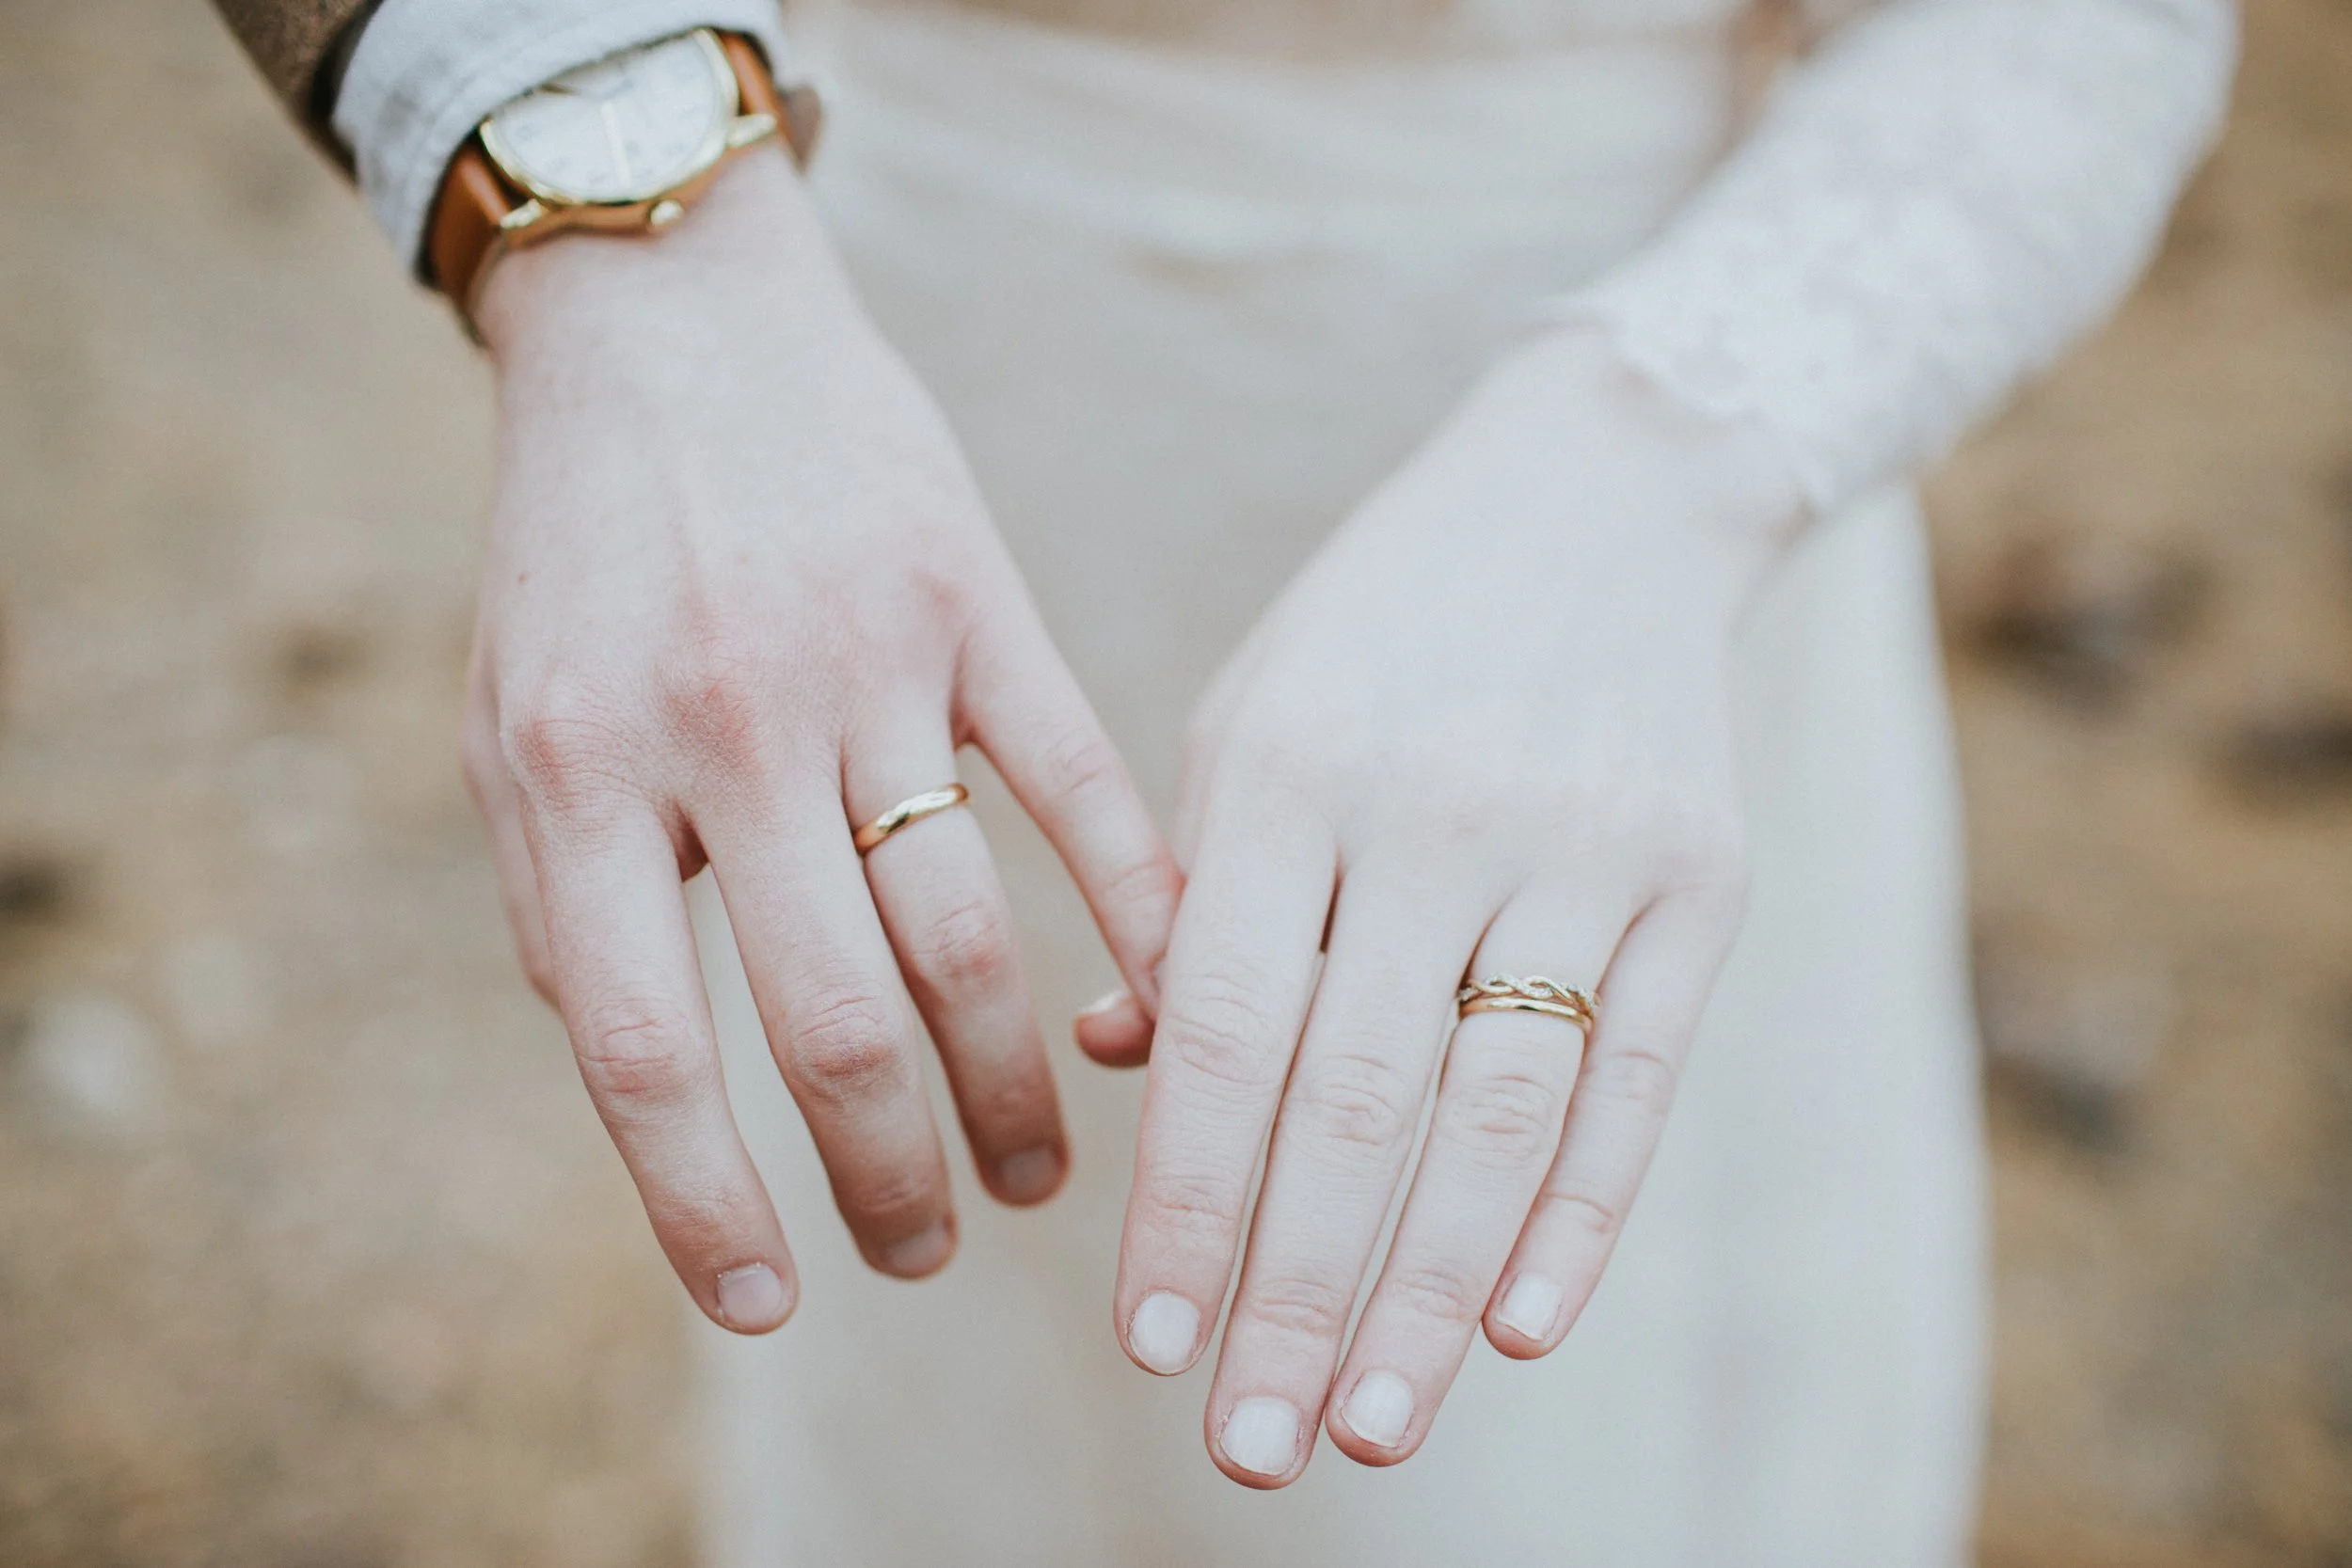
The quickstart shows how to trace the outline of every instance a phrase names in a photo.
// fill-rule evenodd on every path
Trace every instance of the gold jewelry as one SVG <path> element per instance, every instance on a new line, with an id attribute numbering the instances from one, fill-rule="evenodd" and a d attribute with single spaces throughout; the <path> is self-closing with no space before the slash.
<path id="1" fill-rule="evenodd" d="M 958 782 L 920 794 L 902 801 L 857 831 L 853 837 L 853 845 L 860 855 L 866 855 L 898 832 L 923 819 L 965 804 L 969 798 L 968 790 Z"/>
<path id="2" fill-rule="evenodd" d="M 705 27 L 637 46 L 571 70 L 492 111 L 451 159 L 429 216 L 424 253 L 432 281 L 449 297 L 476 341 L 476 306 L 493 266 L 505 253 L 574 230 L 658 234 L 676 223 L 714 182 L 723 165 L 771 139 L 779 139 L 804 165 L 818 133 L 821 107 L 810 87 L 779 85 L 758 45 L 747 36 Z"/>
<path id="3" fill-rule="evenodd" d="M 1539 1013 L 1571 1022 L 1589 1036 L 1597 1019 L 1592 996 L 1580 989 L 1537 976 L 1523 978 L 1502 975 L 1466 983 L 1457 993 L 1458 1016 L 1493 1011 L 1520 1011 Z"/>

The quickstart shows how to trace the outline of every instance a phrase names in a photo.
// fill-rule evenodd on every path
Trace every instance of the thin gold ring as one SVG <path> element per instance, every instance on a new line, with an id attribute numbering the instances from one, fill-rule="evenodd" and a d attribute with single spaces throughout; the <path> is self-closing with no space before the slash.
<path id="1" fill-rule="evenodd" d="M 1589 992 L 1539 976 L 1520 977 L 1501 975 L 1465 983 L 1457 993 L 1457 1016 L 1494 1011 L 1534 1012 L 1568 1021 L 1588 1036 L 1597 1022 L 1596 1006 Z"/>
<path id="2" fill-rule="evenodd" d="M 868 854 L 886 840 L 902 830 L 926 818 L 965 804 L 969 798 L 968 790 L 958 782 L 906 799 L 855 832 L 852 843 L 860 856 Z"/>

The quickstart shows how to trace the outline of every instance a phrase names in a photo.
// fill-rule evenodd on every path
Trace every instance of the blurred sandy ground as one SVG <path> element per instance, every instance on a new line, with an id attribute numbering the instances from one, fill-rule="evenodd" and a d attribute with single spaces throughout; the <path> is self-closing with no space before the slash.
<path id="1" fill-rule="evenodd" d="M 0 731 L 0 1562 L 12 1567 L 659 1568 L 690 1560 L 681 1359 L 670 1284 L 574 1081 L 556 1028 L 518 984 L 452 748 L 487 454 L 485 381 L 433 303 L 405 288 L 349 198 L 288 132 L 198 0 L 0 0 L 0 588 L 8 655 Z M 1998 1170 L 1999 1360 L 1984 1554 L 1989 1568 L 2342 1568 L 2352 1563 L 2352 2 L 2251 0 L 2249 61 L 2232 137 L 2187 203 L 2165 260 L 2121 323 L 1950 465 L 1933 490 L 1972 812 Z"/>

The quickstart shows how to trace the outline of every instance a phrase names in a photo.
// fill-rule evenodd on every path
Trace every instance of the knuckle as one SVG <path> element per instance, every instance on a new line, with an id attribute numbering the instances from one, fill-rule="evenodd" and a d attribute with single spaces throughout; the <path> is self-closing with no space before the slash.
<path id="1" fill-rule="evenodd" d="M 584 1009 L 576 1026 L 576 1058 L 591 1096 L 609 1112 L 629 1115 L 657 1112 L 678 1104 L 701 1088 L 706 1075 L 683 1047 L 684 1031 L 675 1009 L 634 996 L 595 1004 Z"/>
<path id="2" fill-rule="evenodd" d="M 1679 1078 L 1676 1063 L 1654 1050 L 1624 1047 L 1597 1056 L 1590 1064 L 1587 1092 L 1635 1111 L 1649 1124 L 1662 1123 L 1673 1102 Z"/>
<path id="3" fill-rule="evenodd" d="M 975 601 L 976 584 L 973 562 L 962 556 L 926 552 L 912 559 L 903 585 L 907 602 L 912 605 L 924 626 L 956 627 L 970 616 Z M 968 513 L 973 509 L 968 484 L 953 467 L 943 470 L 920 469 L 909 465 L 908 478 L 928 481 L 924 509 L 941 515 Z"/>
<path id="4" fill-rule="evenodd" d="M 666 671 L 657 689 L 663 727 L 689 753 L 723 766 L 741 766 L 756 760 L 762 752 L 775 686 L 767 678 L 762 660 L 750 650 L 748 640 L 717 631 L 702 638 Z"/>
<path id="5" fill-rule="evenodd" d="M 957 1100 L 968 1127 L 994 1130 L 994 1149 L 1005 1149 L 1016 1133 L 1034 1132 L 1044 1141 L 1058 1135 L 1057 1102 L 1050 1070 L 1041 1065 L 1033 1069 L 1025 1065 L 992 1073 L 987 1083 L 960 1091 Z M 1025 1141 L 1012 1148 L 1028 1147 Z"/>
<path id="6" fill-rule="evenodd" d="M 1373 1152 L 1386 1153 L 1396 1149 L 1414 1132 L 1421 1098 L 1412 1076 L 1397 1064 L 1368 1053 L 1345 1053 L 1314 1067 L 1302 1081 L 1294 1110 L 1305 1134 Z"/>
<path id="7" fill-rule="evenodd" d="M 1626 1206 L 1612 1196 L 1587 1183 L 1572 1182 L 1560 1185 L 1546 1193 L 1543 1201 L 1548 1209 L 1571 1225 L 1604 1243 L 1613 1242 L 1623 1228 Z"/>
<path id="8" fill-rule="evenodd" d="M 1058 732 L 1044 743 L 1041 763 L 1046 792 L 1058 802 L 1068 803 L 1089 800 L 1123 785 L 1126 776 L 1124 764 L 1107 735 L 1092 724 L 1074 724 Z"/>
<path id="9" fill-rule="evenodd" d="M 1106 908 L 1137 911 L 1164 919 L 1174 908 L 1181 894 L 1181 877 L 1172 860 L 1156 851 L 1130 861 L 1112 870 L 1100 883 L 1096 896 Z"/>
<path id="10" fill-rule="evenodd" d="M 527 798 L 544 812 L 568 816 L 597 795 L 624 783 L 623 766 L 629 750 L 627 731 L 611 704 L 580 692 L 548 691 L 509 706 L 514 717 L 506 722 L 498 740 L 504 764 Z"/>
<path id="11" fill-rule="evenodd" d="M 1239 1199 L 1226 1183 L 1208 1177 L 1162 1172 L 1154 1176 L 1145 1193 L 1146 1227 L 1161 1238 L 1192 1243 L 1218 1241 L 1231 1235 L 1239 1222 Z"/>
<path id="12" fill-rule="evenodd" d="M 1352 1282 L 1344 1285 L 1309 1275 L 1279 1274 L 1250 1288 L 1242 1313 L 1260 1324 L 1283 1332 L 1319 1338 L 1334 1338 L 1343 1332 L 1354 1305 L 1355 1292 Z"/>
<path id="13" fill-rule="evenodd" d="M 1155 1056 L 1164 1051 L 1175 1066 L 1191 1076 L 1238 1090 L 1258 1090 L 1265 1085 L 1276 1052 L 1273 1032 L 1263 1006 L 1248 988 L 1230 982 L 1211 981 L 1195 985 L 1180 1008 L 1165 1020 L 1153 1046 Z"/>
<path id="14" fill-rule="evenodd" d="M 1500 1164 L 1514 1166 L 1548 1159 L 1557 1141 L 1565 1117 L 1565 1096 L 1562 1090 L 1533 1071 L 1503 1070 L 1483 1073 L 1463 1084 L 1447 1098 L 1443 1114 L 1449 1130 L 1460 1143 Z"/>
<path id="15" fill-rule="evenodd" d="M 1401 1265 L 1391 1270 L 1383 1281 L 1382 1291 L 1417 1315 L 1457 1324 L 1474 1323 L 1482 1317 L 1492 1291 L 1491 1285 L 1479 1282 L 1455 1264 L 1435 1259 Z"/>
<path id="16" fill-rule="evenodd" d="M 877 995 L 850 990 L 820 1000 L 799 1021 L 792 1037 L 790 1061 L 799 1088 L 828 1105 L 862 1101 L 902 1085 L 909 1066 L 892 1010 Z"/>
<path id="17" fill-rule="evenodd" d="M 913 967 L 934 985 L 949 990 L 983 987 L 1011 974 L 1017 964 L 1017 948 L 1009 918 L 1001 907 L 989 899 L 975 897 L 954 903 L 927 922 L 916 941 Z"/>
<path id="18" fill-rule="evenodd" d="M 657 1231 L 671 1247 L 696 1254 L 725 1253 L 738 1240 L 758 1226 L 757 1204 L 749 1195 L 719 1188 L 669 1188 L 647 1192 L 644 1197 L 649 1219 Z"/>
<path id="19" fill-rule="evenodd" d="M 944 1196 L 930 1170 L 923 1166 L 888 1168 L 860 1175 L 852 1183 L 845 1184 L 842 1207 L 862 1229 L 897 1238 L 916 1234 L 929 1227 L 944 1208 Z"/>

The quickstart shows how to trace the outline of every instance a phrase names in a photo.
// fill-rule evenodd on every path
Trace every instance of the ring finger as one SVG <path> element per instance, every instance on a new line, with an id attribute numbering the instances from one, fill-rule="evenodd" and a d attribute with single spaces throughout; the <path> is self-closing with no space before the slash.
<path id="1" fill-rule="evenodd" d="M 1426 1142 L 1392 1244 L 1337 1379 L 1328 1428 L 1337 1446 L 1359 1462 L 1385 1465 L 1406 1458 L 1419 1446 L 1454 1376 L 1554 1158 L 1583 1052 L 1583 1033 L 1572 1020 L 1536 1010 L 1470 1012 L 1456 1024 L 1446 1056 Z M 1523 895 L 1500 915 L 1477 948 L 1472 978 L 1544 979 L 1590 991 L 1624 928 L 1630 901 Z"/>
<path id="2" fill-rule="evenodd" d="M 995 1197 L 1016 1205 L 1041 1202 L 1059 1186 L 1067 1166 L 1067 1147 L 1050 1068 L 1039 1031 L 1007 898 L 977 819 L 968 809 L 951 809 L 913 821 L 866 851 L 865 868 L 872 895 L 910 990 L 940 1053 L 979 1174 Z M 910 719 L 852 740 L 845 792 L 853 823 L 865 824 L 905 800 L 952 782 L 956 767 L 953 750 L 935 714 L 928 721 Z"/>

